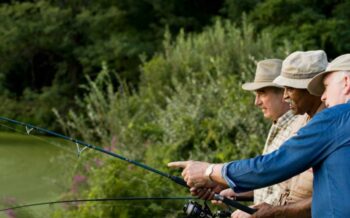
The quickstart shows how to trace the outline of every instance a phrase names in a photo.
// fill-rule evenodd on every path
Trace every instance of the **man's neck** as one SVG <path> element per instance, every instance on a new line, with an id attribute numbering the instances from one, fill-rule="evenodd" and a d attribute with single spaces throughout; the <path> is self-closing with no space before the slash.
<path id="1" fill-rule="evenodd" d="M 279 119 L 285 115 L 287 115 L 285 114 L 289 112 L 289 108 L 285 110 L 284 111 L 280 116 L 275 119 L 272 119 L 272 123 L 275 124 L 277 123 Z"/>
<path id="2" fill-rule="evenodd" d="M 322 103 L 321 101 L 318 101 L 314 103 L 312 107 L 307 113 L 307 115 L 308 115 L 310 119 L 317 113 Z"/>

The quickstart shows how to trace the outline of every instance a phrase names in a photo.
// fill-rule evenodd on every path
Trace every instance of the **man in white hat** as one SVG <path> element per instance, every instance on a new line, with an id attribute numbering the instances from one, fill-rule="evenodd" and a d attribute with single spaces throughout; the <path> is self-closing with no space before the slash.
<path id="1" fill-rule="evenodd" d="M 258 62 L 257 65 L 254 81 L 243 84 L 242 87 L 245 90 L 255 92 L 255 106 L 260 108 L 265 118 L 273 122 L 263 149 L 263 154 L 269 153 L 275 150 L 292 135 L 293 130 L 292 125 L 296 121 L 298 116 L 294 116 L 293 112 L 289 110 L 289 104 L 283 100 L 283 87 L 272 82 L 281 74 L 282 60 L 278 59 L 267 59 Z M 221 192 L 222 195 L 230 197 L 238 197 L 242 196 L 247 197 L 254 197 L 254 203 L 256 204 L 266 202 L 272 205 L 278 205 L 281 194 L 285 192 L 281 185 L 275 185 L 260 189 L 247 193 L 241 193 L 239 196 L 230 189 Z M 192 193 L 199 196 L 204 199 L 208 199 L 211 193 L 207 190 L 201 189 L 200 192 L 192 189 Z M 220 191 L 220 188 L 216 188 L 212 191 Z"/>
<path id="2" fill-rule="evenodd" d="M 308 86 L 308 90 L 313 94 L 321 94 L 323 89 L 322 99 L 328 108 L 316 114 L 305 127 L 299 130 L 295 136 L 288 140 L 277 150 L 269 154 L 250 159 L 235 161 L 223 164 L 215 164 L 209 178 L 203 174 L 211 164 L 203 162 L 189 161 L 176 164 L 184 168 L 182 175 L 189 186 L 198 188 L 207 186 L 211 180 L 223 185 L 228 185 L 236 192 L 246 191 L 274 184 L 298 174 L 312 167 L 314 175 L 312 206 L 312 217 L 323 218 L 339 218 L 350 217 L 350 208 L 347 203 L 350 193 L 350 118 L 350 53 L 337 58 L 328 65 L 326 71 L 312 79 Z"/>
<path id="3" fill-rule="evenodd" d="M 283 100 L 283 88 L 284 87 L 272 82 L 281 74 L 282 60 L 278 59 L 266 59 L 257 63 L 257 67 L 254 82 L 245 83 L 241 86 L 245 90 L 255 92 L 255 106 L 259 107 L 263 113 L 265 118 L 271 120 L 273 123 L 271 127 L 263 149 L 263 154 L 269 153 L 277 149 L 292 133 L 292 129 L 291 127 L 292 123 L 296 121 L 297 116 L 294 116 L 292 111 L 289 110 L 289 104 Z M 278 204 L 280 196 L 284 191 L 279 184 L 260 189 L 254 191 L 254 203 L 256 204 L 264 202 L 274 205 Z M 221 193 L 227 195 L 236 195 L 236 193 L 226 190 Z M 246 197 L 249 193 L 244 193 Z"/>

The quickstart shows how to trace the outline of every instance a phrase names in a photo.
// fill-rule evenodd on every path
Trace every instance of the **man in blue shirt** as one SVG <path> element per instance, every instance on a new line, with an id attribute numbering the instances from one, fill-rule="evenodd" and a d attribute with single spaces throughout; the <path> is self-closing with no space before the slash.
<path id="1" fill-rule="evenodd" d="M 212 186 L 213 182 L 229 186 L 236 192 L 243 192 L 281 182 L 312 167 L 314 172 L 314 188 L 312 206 L 312 216 L 317 218 L 322 217 L 328 218 L 335 217 L 350 217 L 350 208 L 347 203 L 350 195 L 350 100 L 350 53 L 338 57 L 329 64 L 325 72 L 314 77 L 307 88 L 311 94 L 322 94 L 321 100 L 325 103 L 328 108 L 317 114 L 313 118 L 306 126 L 298 131 L 296 135 L 287 141 L 277 150 L 269 154 L 255 157 L 255 158 L 215 165 L 210 167 L 211 163 L 192 161 L 184 161 L 169 163 L 169 166 L 184 168 L 182 175 L 189 186 L 199 188 Z"/>

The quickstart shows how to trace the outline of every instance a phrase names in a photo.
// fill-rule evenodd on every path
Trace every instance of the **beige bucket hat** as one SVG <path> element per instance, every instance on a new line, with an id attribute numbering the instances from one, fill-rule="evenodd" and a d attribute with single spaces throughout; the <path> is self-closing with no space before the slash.
<path id="1" fill-rule="evenodd" d="M 242 85 L 243 90 L 254 91 L 263 88 L 267 87 L 271 87 L 284 88 L 272 82 L 276 77 L 280 75 L 281 71 L 282 64 L 282 60 L 278 59 L 267 59 L 258 62 L 257 65 L 255 77 L 253 82 L 246 83 Z"/>
<path id="2" fill-rule="evenodd" d="M 312 79 L 308 86 L 308 91 L 312 94 L 317 96 L 321 96 L 323 93 L 325 88 L 324 87 L 323 80 L 326 75 L 331 72 L 338 71 L 350 71 L 350 54 L 345 54 L 338 57 L 331 62 L 327 67 L 325 71 L 319 74 Z"/>
<path id="3" fill-rule="evenodd" d="M 314 76 L 322 72 L 326 69 L 328 63 L 327 56 L 325 52 L 321 50 L 317 50 L 313 51 L 297 51 L 290 54 L 283 62 L 282 66 L 281 75 L 274 80 L 273 82 L 279 85 L 284 86 L 300 89 L 307 89 L 308 84 Z"/>

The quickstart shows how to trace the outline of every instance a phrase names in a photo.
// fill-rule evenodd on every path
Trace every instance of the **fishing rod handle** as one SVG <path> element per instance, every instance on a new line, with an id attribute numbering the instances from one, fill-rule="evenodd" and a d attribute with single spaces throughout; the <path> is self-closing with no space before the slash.
<path id="1" fill-rule="evenodd" d="M 251 208 L 247 206 L 241 204 L 233 200 L 227 198 L 218 194 L 215 194 L 214 197 L 215 200 L 217 200 L 221 201 L 226 204 L 233 207 L 243 211 L 249 214 L 252 214 L 256 212 L 257 210 L 258 209 Z"/>
<path id="2" fill-rule="evenodd" d="M 254 201 L 254 198 L 250 196 L 237 196 L 233 199 L 236 201 L 241 201 L 245 202 Z"/>

